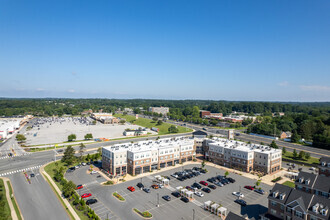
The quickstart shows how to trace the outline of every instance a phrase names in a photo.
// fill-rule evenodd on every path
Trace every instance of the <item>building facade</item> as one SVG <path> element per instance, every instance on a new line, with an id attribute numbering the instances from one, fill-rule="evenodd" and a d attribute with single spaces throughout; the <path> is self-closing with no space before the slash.
<path id="1" fill-rule="evenodd" d="M 320 163 L 318 167 L 319 167 L 319 173 L 321 176 L 325 176 L 329 177 L 330 175 L 330 158 L 328 157 L 321 157 L 320 159 Z"/>
<path id="2" fill-rule="evenodd" d="M 301 171 L 298 176 L 295 182 L 295 188 L 298 190 L 308 193 L 323 197 L 329 199 L 330 199 L 330 177 L 329 177 L 322 175 L 318 175 L 311 173 Z"/>
<path id="3" fill-rule="evenodd" d="M 211 161 L 217 164 L 230 168 L 234 168 L 245 172 L 258 171 L 267 174 L 272 174 L 277 172 L 281 170 L 282 152 L 280 149 L 274 149 L 267 146 L 260 145 L 254 144 L 247 144 L 243 142 L 236 141 L 218 138 L 214 138 L 206 140 L 206 142 L 208 153 L 207 153 L 209 161 Z"/>
<path id="4" fill-rule="evenodd" d="M 326 198 L 315 195 L 308 193 L 283 185 L 279 184 L 275 184 L 268 197 L 268 212 L 260 216 L 262 220 L 275 220 L 279 219 L 290 220 L 329 220 L 329 214 L 330 200 Z"/>
<path id="5" fill-rule="evenodd" d="M 99 121 L 104 124 L 115 124 L 119 123 L 120 119 L 113 116 L 112 117 L 112 113 L 92 113 L 91 116 L 92 119 Z"/>
<path id="6" fill-rule="evenodd" d="M 149 112 L 158 113 L 158 114 L 167 115 L 169 112 L 169 107 L 149 107 Z"/>
<path id="7" fill-rule="evenodd" d="M 102 148 L 102 168 L 112 175 L 121 175 L 128 173 L 132 175 L 136 175 L 151 171 L 152 170 L 159 169 L 193 160 L 196 154 L 195 152 L 194 139 L 186 137 L 178 137 L 176 138 L 172 138 L 160 139 L 156 141 L 143 141 L 135 143 L 131 143 L 119 144 Z"/>

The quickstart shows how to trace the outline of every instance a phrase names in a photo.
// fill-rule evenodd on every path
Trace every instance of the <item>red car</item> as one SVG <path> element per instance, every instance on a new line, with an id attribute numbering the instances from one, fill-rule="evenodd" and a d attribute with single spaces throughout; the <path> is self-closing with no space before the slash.
<path id="1" fill-rule="evenodd" d="M 136 191 L 135 190 L 135 188 L 131 186 L 130 185 L 127 189 L 132 192 Z"/>
<path id="2" fill-rule="evenodd" d="M 82 189 L 83 187 L 83 185 L 78 185 L 77 184 L 76 189 Z"/>
<path id="3" fill-rule="evenodd" d="M 254 187 L 250 186 L 245 186 L 243 187 L 250 190 L 254 190 Z"/>
<path id="4" fill-rule="evenodd" d="M 90 193 L 86 193 L 82 195 L 81 194 L 81 198 L 86 198 L 92 196 L 92 194 Z"/>
<path id="5" fill-rule="evenodd" d="M 208 186 L 208 183 L 205 181 L 200 181 L 199 183 L 205 186 Z"/>

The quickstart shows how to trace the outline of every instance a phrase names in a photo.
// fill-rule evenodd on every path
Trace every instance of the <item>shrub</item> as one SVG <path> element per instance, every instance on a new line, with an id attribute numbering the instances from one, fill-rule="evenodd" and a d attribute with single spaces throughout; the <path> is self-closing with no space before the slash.
<path id="1" fill-rule="evenodd" d="M 112 181 L 107 181 L 107 182 L 103 184 L 105 185 L 113 185 L 115 183 Z"/>
<path id="2" fill-rule="evenodd" d="M 272 182 L 277 182 L 281 180 L 282 178 L 283 177 L 278 177 L 274 179 L 273 178 Z"/>

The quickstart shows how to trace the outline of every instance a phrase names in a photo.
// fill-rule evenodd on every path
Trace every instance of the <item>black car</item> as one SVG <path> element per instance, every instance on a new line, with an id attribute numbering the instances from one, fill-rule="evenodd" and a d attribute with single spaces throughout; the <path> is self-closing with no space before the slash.
<path id="1" fill-rule="evenodd" d="M 207 193 L 210 193 L 212 191 L 208 188 L 202 188 L 202 192 L 203 191 Z"/>
<path id="2" fill-rule="evenodd" d="M 189 199 L 185 197 L 181 197 L 181 200 L 186 203 L 190 202 L 189 201 Z"/>
<path id="3" fill-rule="evenodd" d="M 234 179 L 230 177 L 226 179 L 228 180 L 228 181 L 232 183 L 235 183 L 235 179 Z"/>
<path id="4" fill-rule="evenodd" d="M 180 181 L 184 181 L 185 180 L 181 177 L 176 178 Z"/>
<path id="5" fill-rule="evenodd" d="M 162 198 L 167 201 L 171 201 L 171 197 L 167 195 L 163 196 Z"/>
<path id="6" fill-rule="evenodd" d="M 32 173 L 31 172 L 30 177 L 35 177 L 35 175 L 36 174 Z"/>
<path id="7" fill-rule="evenodd" d="M 191 185 L 193 186 L 191 187 L 197 187 L 195 188 L 201 189 L 202 187 L 200 184 L 196 183 L 195 183 Z"/>
<path id="8" fill-rule="evenodd" d="M 140 181 L 138 184 L 137 182 L 137 187 L 142 188 L 144 188 L 144 186 Z"/>
<path id="9" fill-rule="evenodd" d="M 90 199 L 86 201 L 86 204 L 89 205 L 93 204 L 97 202 L 97 199 Z"/>
<path id="10" fill-rule="evenodd" d="M 216 186 L 214 185 L 208 185 L 208 187 L 212 189 L 216 189 Z"/>
<path id="11" fill-rule="evenodd" d="M 170 180 L 172 179 L 168 176 L 165 176 L 163 177 L 169 180 Z"/>
<path id="12" fill-rule="evenodd" d="M 199 171 L 204 174 L 206 173 L 206 171 L 202 169 Z"/>
<path id="13" fill-rule="evenodd" d="M 240 204 L 242 206 L 246 206 L 247 205 L 246 201 L 245 201 L 241 199 L 236 199 L 235 202 L 236 203 Z"/>
<path id="14" fill-rule="evenodd" d="M 172 192 L 172 194 L 173 196 L 178 198 L 179 197 L 182 195 L 178 192 Z"/>
<path id="15" fill-rule="evenodd" d="M 74 171 L 75 169 L 74 165 L 73 167 L 70 167 L 69 170 Z"/>

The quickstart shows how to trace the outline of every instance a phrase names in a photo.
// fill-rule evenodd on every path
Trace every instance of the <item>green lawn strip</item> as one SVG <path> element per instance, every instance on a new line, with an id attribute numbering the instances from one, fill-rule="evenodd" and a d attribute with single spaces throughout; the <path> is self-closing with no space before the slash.
<path id="1" fill-rule="evenodd" d="M 295 158 L 294 159 L 293 154 L 294 153 L 290 152 L 287 151 L 283 156 L 282 154 L 282 158 L 285 158 L 290 160 L 294 160 L 299 162 L 303 162 L 311 165 L 318 165 L 319 163 L 319 159 L 314 157 L 310 157 L 308 160 L 304 159 Z M 297 151 L 297 154 L 299 154 L 299 151 Z"/>
<path id="2" fill-rule="evenodd" d="M 240 127 L 236 128 L 226 127 L 213 126 L 210 128 L 224 129 L 226 129 L 231 130 L 229 129 L 238 130 L 243 130 L 248 128 L 246 127 Z"/>
<path id="3" fill-rule="evenodd" d="M 10 220 L 12 219 L 11 212 L 8 201 L 7 202 L 6 193 L 4 182 L 1 178 L 0 180 L 0 213 L 0 219 L 6 219 Z"/>
<path id="4" fill-rule="evenodd" d="M 150 119 L 142 118 L 140 118 L 136 120 L 135 116 L 118 114 L 116 114 L 113 116 L 126 119 L 127 122 L 138 125 L 142 127 L 152 128 L 153 127 L 159 128 L 159 132 L 158 133 L 159 135 L 170 134 L 168 131 L 168 128 L 173 124 L 165 123 L 165 122 L 160 125 L 156 125 L 158 124 Z M 193 131 L 191 130 L 193 129 L 183 127 L 181 126 L 177 126 L 178 130 L 179 130 L 178 133 L 185 133 Z"/>
<path id="5" fill-rule="evenodd" d="M 54 171 L 53 171 L 56 167 L 55 162 L 49 164 L 45 167 L 45 171 L 51 176 L 55 183 L 59 188 L 62 192 L 62 186 L 59 182 L 55 181 L 53 177 L 54 177 Z M 85 219 L 87 220 L 90 218 L 84 214 L 84 210 L 77 210 L 75 206 L 73 205 L 73 201 L 70 201 L 68 200 L 75 211 L 80 218 L 80 219 L 85 220 Z M 65 166 L 63 162 L 59 161 L 57 161 L 58 165 L 57 166 L 58 168 L 63 167 L 65 167 L 65 169 L 69 168 Z M 71 213 L 70 214 L 71 216 Z"/>
<path id="6" fill-rule="evenodd" d="M 12 197 L 11 200 L 13 205 L 18 218 L 20 220 L 22 219 L 22 217 L 19 210 L 18 206 L 14 197 Z M 11 196 L 13 193 L 11 185 L 9 181 L 7 181 L 7 183 L 9 190 L 9 195 Z"/>
<path id="7" fill-rule="evenodd" d="M 152 218 L 152 214 L 148 211 L 141 212 L 141 211 L 135 208 L 133 210 L 142 217 L 145 218 Z"/>
<path id="8" fill-rule="evenodd" d="M 287 181 L 283 183 L 283 185 L 288 186 L 292 188 L 295 188 L 295 183 L 291 181 Z"/>

